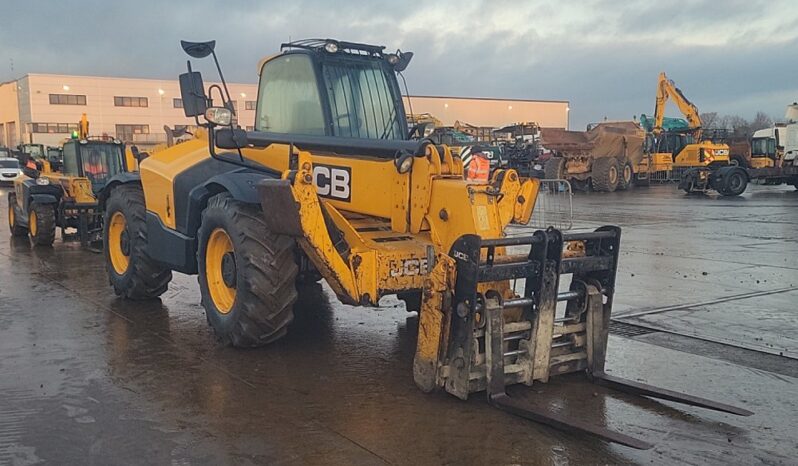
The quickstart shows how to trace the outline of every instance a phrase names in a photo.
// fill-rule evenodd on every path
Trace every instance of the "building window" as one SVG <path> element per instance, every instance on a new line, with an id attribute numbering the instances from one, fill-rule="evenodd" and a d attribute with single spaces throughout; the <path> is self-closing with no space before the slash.
<path id="1" fill-rule="evenodd" d="M 56 123 L 31 123 L 31 133 L 70 133 L 73 131 L 78 131 L 78 124 Z"/>
<path id="2" fill-rule="evenodd" d="M 174 98 L 173 101 L 173 108 L 183 108 L 183 102 L 181 98 Z"/>
<path id="3" fill-rule="evenodd" d="M 149 134 L 149 125 L 131 124 L 116 124 L 116 132 L 117 138 L 125 142 L 133 142 L 133 136 L 137 134 Z"/>
<path id="4" fill-rule="evenodd" d="M 245 110 L 256 110 L 256 101 L 245 101 Z"/>
<path id="5" fill-rule="evenodd" d="M 86 105 L 86 95 L 56 94 L 49 94 L 49 103 L 55 105 Z"/>
<path id="6" fill-rule="evenodd" d="M 114 105 L 118 107 L 148 107 L 148 99 L 145 97 L 126 97 L 114 96 Z"/>

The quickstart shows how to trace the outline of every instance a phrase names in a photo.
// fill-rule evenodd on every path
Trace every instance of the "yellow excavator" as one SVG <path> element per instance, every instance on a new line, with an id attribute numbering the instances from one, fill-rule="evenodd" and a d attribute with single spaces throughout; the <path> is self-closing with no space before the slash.
<path id="1" fill-rule="evenodd" d="M 656 171 L 666 168 L 680 173 L 680 188 L 689 193 L 696 192 L 705 192 L 710 189 L 715 189 L 725 195 L 732 195 L 734 190 L 729 190 L 724 176 L 725 172 L 719 172 L 717 168 L 730 166 L 730 149 L 728 145 L 716 143 L 704 139 L 702 123 L 697 107 L 687 99 L 681 90 L 662 72 L 659 76 L 657 89 L 653 128 L 645 146 Z M 674 102 L 687 121 L 687 128 L 664 130 L 663 124 L 666 105 L 669 100 Z"/>
<path id="2" fill-rule="evenodd" d="M 342 303 L 378 307 L 383 296 L 396 295 L 420 316 L 413 372 L 415 383 L 424 391 L 443 390 L 463 399 L 476 392 L 486 392 L 489 403 L 509 413 L 559 428 L 593 435 L 636 448 L 651 448 L 649 443 L 612 430 L 522 403 L 506 393 L 507 385 L 544 383 L 562 373 L 585 373 L 592 382 L 629 392 L 747 416 L 750 411 L 605 374 L 604 368 L 620 243 L 621 229 L 612 225 L 581 233 L 562 233 L 552 228 L 515 236 L 508 235 L 507 225 L 528 223 L 540 188 L 537 179 L 522 181 L 514 170 L 496 170 L 488 182 L 464 180 L 462 162 L 447 146 L 410 138 L 397 77 L 409 64 L 412 52 L 386 53 L 385 47 L 326 39 L 310 39 L 283 44 L 280 53 L 262 59 L 254 132 L 235 125 L 234 111 L 214 49 L 215 42 L 182 42 L 183 50 L 192 58 L 214 57 L 221 83 L 206 90 L 200 73 L 189 69 L 179 77 L 185 114 L 207 129 L 207 140 L 194 139 L 158 152 L 141 161 L 139 172 L 110 180 L 104 200 L 104 253 L 109 279 L 116 294 L 127 299 L 151 299 L 166 292 L 174 271 L 196 274 L 208 322 L 222 342 L 247 348 L 267 344 L 287 334 L 300 282 L 323 276 Z"/>

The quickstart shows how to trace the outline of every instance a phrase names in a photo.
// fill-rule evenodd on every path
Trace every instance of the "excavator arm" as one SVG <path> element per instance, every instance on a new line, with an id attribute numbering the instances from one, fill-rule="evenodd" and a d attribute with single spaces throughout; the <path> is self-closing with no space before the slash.
<path id="1" fill-rule="evenodd" d="M 663 124 L 665 107 L 669 99 L 673 100 L 687 120 L 690 128 L 696 130 L 696 139 L 700 141 L 700 134 L 702 123 L 697 107 L 685 97 L 681 90 L 675 86 L 674 82 L 668 78 L 663 71 L 659 76 L 656 100 L 655 113 L 655 122 L 653 130 L 655 134 L 661 133 Z"/>

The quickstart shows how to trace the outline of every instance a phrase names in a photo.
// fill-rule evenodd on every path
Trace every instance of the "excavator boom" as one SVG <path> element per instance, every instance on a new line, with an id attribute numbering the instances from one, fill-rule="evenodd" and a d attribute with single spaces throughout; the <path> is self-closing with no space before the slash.
<path id="1" fill-rule="evenodd" d="M 665 108 L 668 100 L 673 100 L 687 120 L 689 127 L 696 131 L 696 139 L 700 141 L 700 132 L 702 127 L 702 123 L 698 109 L 694 104 L 685 97 L 681 90 L 677 87 L 673 81 L 667 78 L 666 74 L 663 71 L 659 76 L 656 99 L 654 133 L 658 135 L 663 131 L 663 125 Z"/>

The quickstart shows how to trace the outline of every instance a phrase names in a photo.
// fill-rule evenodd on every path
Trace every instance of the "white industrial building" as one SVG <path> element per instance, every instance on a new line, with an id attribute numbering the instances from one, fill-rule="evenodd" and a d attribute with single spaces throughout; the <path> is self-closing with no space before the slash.
<path id="1" fill-rule="evenodd" d="M 165 141 L 164 126 L 174 127 L 194 124 L 194 120 L 183 115 L 178 82 L 173 80 L 142 79 L 45 74 L 29 74 L 17 80 L 0 84 L 0 146 L 12 147 L 24 142 L 58 145 L 75 129 L 83 113 L 88 115 L 91 135 L 108 135 L 139 145 L 157 144 Z M 543 126 L 567 128 L 569 107 L 568 101 L 548 101 L 420 96 L 411 98 L 413 112 L 434 114 L 448 126 L 457 120 L 480 126 L 500 126 L 519 121 L 537 121 Z M 239 124 L 249 129 L 254 125 L 257 90 L 257 84 L 229 83 L 228 87 L 237 109 Z"/>

